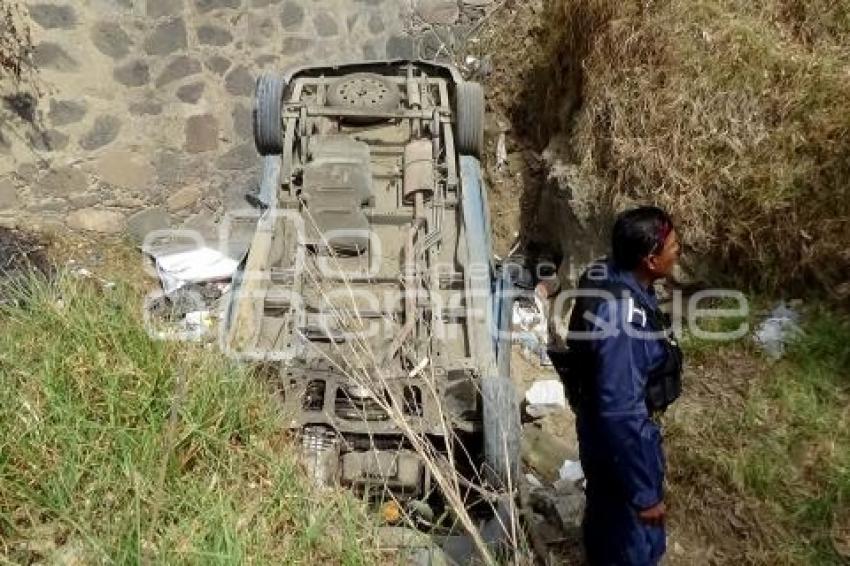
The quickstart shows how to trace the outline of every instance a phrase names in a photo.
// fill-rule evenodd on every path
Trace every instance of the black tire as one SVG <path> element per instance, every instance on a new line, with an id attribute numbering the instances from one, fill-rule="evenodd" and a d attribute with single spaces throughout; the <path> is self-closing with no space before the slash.
<path id="1" fill-rule="evenodd" d="M 252 113 L 254 138 L 256 149 L 262 155 L 273 155 L 280 154 L 283 149 L 283 130 L 281 118 L 283 95 L 286 83 L 280 76 L 270 73 L 263 73 L 258 77 L 255 90 L 254 104 Z"/>
<path id="2" fill-rule="evenodd" d="M 474 156 L 480 159 L 483 153 L 484 145 L 484 118 L 485 100 L 482 86 L 478 82 L 463 81 L 456 84 L 456 145 L 459 153 Z"/>
<path id="3" fill-rule="evenodd" d="M 499 489 L 517 488 L 519 482 L 521 439 L 520 413 L 515 388 L 508 375 L 493 375 L 484 377 L 481 382 L 485 470 L 485 478 L 495 487 Z"/>

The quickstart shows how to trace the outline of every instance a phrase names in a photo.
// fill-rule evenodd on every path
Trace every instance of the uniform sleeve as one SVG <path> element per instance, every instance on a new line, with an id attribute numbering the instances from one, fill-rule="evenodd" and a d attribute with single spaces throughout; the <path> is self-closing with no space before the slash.
<path id="1" fill-rule="evenodd" d="M 628 319 L 632 307 L 626 299 L 601 303 L 597 311 L 598 318 L 608 330 L 602 338 L 594 341 L 598 364 L 598 414 L 600 430 L 614 472 L 621 482 L 632 505 L 638 509 L 648 508 L 663 500 L 663 457 L 660 432 L 649 416 L 645 403 L 645 389 L 650 353 L 651 341 L 628 335 L 624 330 L 632 324 Z"/>

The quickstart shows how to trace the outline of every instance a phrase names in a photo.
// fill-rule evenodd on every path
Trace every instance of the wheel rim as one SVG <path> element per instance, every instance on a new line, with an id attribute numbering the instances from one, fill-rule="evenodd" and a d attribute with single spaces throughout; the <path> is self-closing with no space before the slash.
<path id="1" fill-rule="evenodd" d="M 330 89 L 329 97 L 335 105 L 345 106 L 353 108 L 374 109 L 386 108 L 395 103 L 392 91 L 393 86 L 378 75 L 362 74 L 344 78 L 333 84 Z"/>

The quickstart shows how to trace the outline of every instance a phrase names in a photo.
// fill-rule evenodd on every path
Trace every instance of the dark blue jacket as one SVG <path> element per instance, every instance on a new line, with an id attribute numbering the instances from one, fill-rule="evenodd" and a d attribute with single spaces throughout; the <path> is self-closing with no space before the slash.
<path id="1" fill-rule="evenodd" d="M 664 362 L 666 351 L 659 336 L 648 338 L 638 334 L 649 333 L 646 309 L 657 309 L 657 301 L 653 291 L 644 289 L 629 272 L 620 272 L 609 265 L 608 274 L 609 281 L 622 283 L 631 293 L 631 297 L 599 302 L 595 314 L 595 327 L 605 329 L 604 335 L 589 344 L 597 368 L 593 379 L 595 387 L 593 409 L 579 413 L 577 424 L 583 464 L 590 484 L 594 480 L 615 490 L 636 510 L 651 507 L 663 499 L 664 458 L 660 431 L 649 415 L 645 401 L 645 387 L 649 370 Z"/>

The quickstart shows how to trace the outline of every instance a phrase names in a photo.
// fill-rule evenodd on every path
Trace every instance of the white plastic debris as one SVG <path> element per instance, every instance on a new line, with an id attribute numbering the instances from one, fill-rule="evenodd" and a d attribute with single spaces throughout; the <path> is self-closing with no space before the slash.
<path id="1" fill-rule="evenodd" d="M 504 132 L 501 132 L 497 140 L 496 151 L 496 155 L 497 169 L 501 171 L 508 161 L 508 156 L 506 146 L 506 137 Z"/>
<path id="2" fill-rule="evenodd" d="M 518 300 L 514 303 L 512 315 L 513 341 L 521 345 L 521 352 L 528 359 L 542 365 L 551 365 L 545 350 L 549 342 L 548 325 L 544 310 L 544 305 L 535 296 L 535 301 Z"/>
<path id="3" fill-rule="evenodd" d="M 102 285 L 104 289 L 110 290 L 116 287 L 116 283 L 109 281 L 98 276 L 89 270 L 81 267 L 71 270 L 71 272 L 74 276 L 85 279 L 95 279 Z M 73 265 L 77 262 L 70 260 L 67 265 Z"/>
<path id="4" fill-rule="evenodd" d="M 561 480 L 574 483 L 584 479 L 584 475 L 583 470 L 579 461 L 574 461 L 566 459 L 559 470 L 559 477 Z"/>
<path id="5" fill-rule="evenodd" d="M 540 488 L 544 486 L 537 477 L 531 473 L 526 473 L 525 476 L 527 483 L 531 486 L 535 488 Z"/>
<path id="6" fill-rule="evenodd" d="M 199 338 L 205 334 L 212 326 L 212 318 L 209 311 L 194 311 L 186 314 L 183 321 L 184 327 L 186 332 L 191 335 Z"/>
<path id="7" fill-rule="evenodd" d="M 532 332 L 540 336 L 546 337 L 547 329 L 547 325 L 545 317 L 537 301 L 534 302 L 517 300 L 514 304 L 512 315 L 512 322 L 515 330 L 527 332 Z"/>
<path id="8" fill-rule="evenodd" d="M 788 343 L 796 337 L 802 334 L 802 330 L 799 325 L 800 315 L 782 302 L 772 310 L 768 318 L 759 325 L 755 332 L 754 339 L 771 359 L 780 359 L 784 354 Z"/>
<path id="9" fill-rule="evenodd" d="M 560 380 L 554 379 L 535 381 L 525 394 L 525 398 L 527 405 L 525 409 L 529 416 L 533 418 L 537 418 L 566 409 L 566 401 L 563 383 Z"/>
<path id="10" fill-rule="evenodd" d="M 216 281 L 229 281 L 235 272 L 238 265 L 237 261 L 216 250 L 206 247 L 196 249 L 154 256 L 158 273 L 165 293 L 169 294 L 190 283 L 198 283 Z"/>

